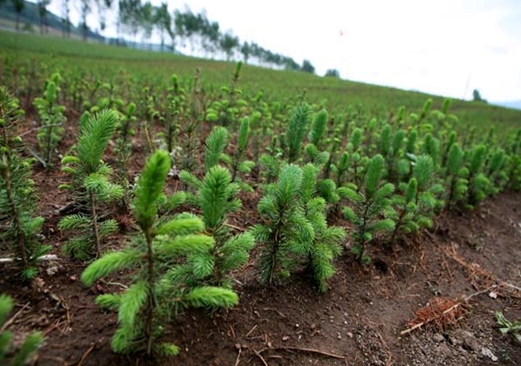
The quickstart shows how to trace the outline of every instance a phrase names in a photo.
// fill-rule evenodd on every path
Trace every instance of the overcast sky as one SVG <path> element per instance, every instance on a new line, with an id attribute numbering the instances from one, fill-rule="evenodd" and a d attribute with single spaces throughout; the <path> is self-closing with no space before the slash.
<path id="1" fill-rule="evenodd" d="M 337 68 L 342 78 L 460 98 L 471 99 L 473 89 L 478 89 L 482 97 L 491 101 L 521 100 L 521 0 L 342 0 L 301 1 L 291 0 L 202 0 L 168 1 L 171 9 L 188 4 L 194 13 L 205 9 L 208 19 L 218 21 L 222 30 L 230 30 L 242 40 L 252 40 L 272 51 L 293 57 L 299 63 L 305 58 L 310 60 L 316 68 L 317 74 L 321 75 L 329 68 Z M 158 6 L 162 0 L 152 0 Z M 58 4 L 53 4 L 55 9 L 59 9 Z"/>

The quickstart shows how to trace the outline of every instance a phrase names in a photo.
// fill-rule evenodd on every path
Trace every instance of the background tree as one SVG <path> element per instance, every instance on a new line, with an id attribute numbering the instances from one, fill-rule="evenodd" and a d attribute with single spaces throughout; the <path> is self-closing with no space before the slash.
<path id="1" fill-rule="evenodd" d="M 311 63 L 309 60 L 303 60 L 302 66 L 301 69 L 304 72 L 311 73 L 309 74 L 314 74 L 315 72 L 315 68 Z"/>
<path id="2" fill-rule="evenodd" d="M 141 8 L 140 0 L 120 0 L 118 4 L 119 8 L 118 28 L 123 28 L 133 36 L 135 37 L 137 34 L 140 26 L 140 22 L 139 18 L 140 14 L 140 6 Z"/>
<path id="3" fill-rule="evenodd" d="M 103 33 L 106 28 L 106 17 L 105 15 L 107 12 L 112 6 L 112 0 L 95 0 L 96 2 L 97 7 L 98 11 L 98 16 L 100 29 L 100 33 L 103 34 Z"/>
<path id="4" fill-rule="evenodd" d="M 12 2 L 14 9 L 16 13 L 16 28 L 17 32 L 19 30 L 19 26 L 20 16 L 22 12 L 25 7 L 25 1 L 23 0 L 12 0 Z"/>
<path id="5" fill-rule="evenodd" d="M 62 19 L 63 25 L 62 32 L 63 36 L 67 36 L 67 38 L 70 38 L 71 27 L 70 16 L 70 0 L 62 0 Z"/>
<path id="6" fill-rule="evenodd" d="M 222 36 L 219 42 L 220 47 L 222 51 L 226 54 L 226 61 L 230 61 L 233 55 L 234 51 L 239 45 L 239 38 L 235 36 L 230 32 L 228 32 L 223 35 Z"/>
<path id="7" fill-rule="evenodd" d="M 251 50 L 250 43 L 249 43 L 245 41 L 242 45 L 240 51 L 243 56 L 243 60 L 245 64 L 247 64 L 251 53 Z"/>
<path id="8" fill-rule="evenodd" d="M 47 16 L 48 10 L 47 12 L 47 7 L 50 3 L 50 0 L 39 0 L 38 3 L 38 9 L 40 25 L 40 32 L 42 35 L 45 31 L 46 33 L 47 20 Z"/>
<path id="9" fill-rule="evenodd" d="M 172 18 L 168 10 L 168 6 L 166 2 L 164 2 L 158 7 L 154 7 L 153 16 L 153 21 L 157 28 L 158 29 L 161 41 L 161 50 L 164 50 L 164 43 L 165 32 L 169 35 L 172 41 L 172 45 L 173 47 L 175 34 L 171 29 L 172 25 Z"/>
<path id="10" fill-rule="evenodd" d="M 324 76 L 327 77 L 340 78 L 340 75 L 338 70 L 336 69 L 328 69 L 325 74 Z"/>
<path id="11" fill-rule="evenodd" d="M 79 25 L 82 31 L 82 37 L 83 41 L 87 41 L 88 32 L 87 17 L 88 15 L 91 11 L 91 7 L 90 0 L 81 0 L 80 7 L 80 20 L 81 18 L 80 25 Z"/>
<path id="12" fill-rule="evenodd" d="M 481 97 L 479 90 L 475 89 L 473 91 L 473 101 L 487 103 L 487 101 Z"/>
<path id="13" fill-rule="evenodd" d="M 140 15 L 139 17 L 140 27 L 143 31 L 143 42 L 146 42 L 146 40 L 150 39 L 154 28 L 154 24 L 155 20 L 154 16 L 153 7 L 151 3 L 147 1 L 140 9 Z M 151 44 L 148 45 L 151 47 Z"/>

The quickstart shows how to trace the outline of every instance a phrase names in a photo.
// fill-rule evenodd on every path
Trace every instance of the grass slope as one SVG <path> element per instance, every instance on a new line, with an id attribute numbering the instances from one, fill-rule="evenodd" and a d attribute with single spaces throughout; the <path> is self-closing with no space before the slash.
<path id="1" fill-rule="evenodd" d="M 150 80 L 167 78 L 174 73 L 182 77 L 193 77 L 196 68 L 200 68 L 206 86 L 217 87 L 228 84 L 234 69 L 234 64 L 221 61 L 206 60 L 167 53 L 150 52 L 47 36 L 13 33 L 0 31 L 0 55 L 3 59 L 12 58 L 34 58 L 51 60 L 73 67 L 81 66 L 90 70 L 98 70 L 100 74 L 109 78 L 115 73 L 123 70 L 137 78 L 146 78 Z M 426 99 L 433 98 L 433 108 L 441 108 L 444 98 L 423 93 L 317 76 L 300 72 L 273 70 L 246 65 L 241 75 L 240 87 L 247 92 L 253 93 L 263 91 L 275 99 L 292 95 L 296 98 L 305 91 L 307 98 L 314 102 L 322 104 L 334 113 L 342 113 L 350 106 L 363 105 L 365 109 L 385 119 L 401 106 L 405 106 L 409 111 L 420 110 Z M 496 125 L 499 132 L 521 127 L 521 111 L 480 103 L 457 100 L 453 100 L 451 111 L 457 114 L 460 120 L 471 122 L 487 130 L 492 125 Z"/>

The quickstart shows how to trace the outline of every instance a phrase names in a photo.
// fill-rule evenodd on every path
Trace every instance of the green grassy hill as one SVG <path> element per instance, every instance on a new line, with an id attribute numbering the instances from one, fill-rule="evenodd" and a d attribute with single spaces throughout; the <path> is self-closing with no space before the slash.
<path id="1" fill-rule="evenodd" d="M 149 52 L 54 37 L 12 33 L 0 31 L 0 56 L 5 60 L 38 60 L 49 66 L 48 74 L 53 72 L 52 65 L 60 65 L 69 70 L 80 68 L 104 77 L 110 82 L 118 73 L 132 74 L 133 79 L 145 79 L 151 82 L 159 80 L 166 82 L 174 72 L 181 78 L 192 78 L 197 68 L 201 69 L 201 76 L 207 88 L 218 88 L 229 83 L 235 64 L 225 62 L 194 58 L 166 53 Z M 243 70 L 239 85 L 245 92 L 254 93 L 262 91 L 274 99 L 289 96 L 296 98 L 304 92 L 310 101 L 323 105 L 336 114 L 363 104 L 365 110 L 373 114 L 386 118 L 395 113 L 400 106 L 405 106 L 408 111 L 420 111 L 426 100 L 432 98 L 434 108 L 441 108 L 444 98 L 423 93 L 317 76 L 299 72 L 272 70 L 246 65 Z M 471 122 L 478 127 L 488 128 L 492 125 L 498 126 L 498 132 L 505 131 L 505 127 L 521 127 L 521 111 L 480 103 L 457 100 L 453 100 L 451 111 L 465 122 Z"/>
<path id="2" fill-rule="evenodd" d="M 33 2 L 25 1 L 24 4 L 24 8 L 20 14 L 19 19 L 19 24 L 20 28 L 26 31 L 37 32 L 39 31 L 40 21 L 38 4 Z M 0 26 L 11 29 L 15 28 L 17 15 L 11 1 L 6 1 L 0 4 Z M 65 23 L 62 18 L 48 11 L 46 18 L 47 30 L 50 34 L 59 34 L 65 30 Z M 72 37 L 81 38 L 81 30 L 77 27 L 71 25 L 70 29 Z M 95 33 L 89 30 L 88 35 L 89 38 L 98 39 L 102 39 L 102 37 Z"/>

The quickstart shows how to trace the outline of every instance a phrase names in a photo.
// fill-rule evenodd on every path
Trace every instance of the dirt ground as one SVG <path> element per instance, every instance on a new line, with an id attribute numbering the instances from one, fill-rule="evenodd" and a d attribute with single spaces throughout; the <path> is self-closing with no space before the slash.
<path id="1" fill-rule="evenodd" d="M 320 296 L 306 277 L 295 274 L 287 284 L 273 288 L 261 287 L 256 280 L 255 263 L 251 263 L 236 274 L 235 288 L 240 297 L 240 304 L 231 310 L 212 314 L 199 310 L 188 311 L 175 323 L 167 325 L 164 337 L 180 347 L 180 355 L 166 360 L 133 359 L 113 354 L 110 347 L 111 338 L 117 326 L 117 314 L 101 311 L 95 304 L 96 295 L 121 288 L 117 278 L 100 281 L 88 289 L 78 280 L 86 264 L 71 261 L 59 253 L 64 239 L 55 227 L 60 218 L 59 209 L 67 204 L 66 194 L 55 188 L 68 178 L 57 170 L 49 173 L 41 169 L 34 173 L 40 196 L 39 213 L 45 218 L 44 231 L 45 241 L 53 245 L 59 261 L 42 263 L 39 277 L 29 284 L 18 282 L 11 267 L 0 266 L 0 292 L 10 294 L 17 302 L 8 326 L 21 340 L 30 330 L 41 330 L 47 338 L 34 361 L 38 365 L 201 365 L 224 366 L 255 365 L 263 366 L 294 365 L 521 365 L 521 347 L 512 336 L 500 334 L 494 315 L 500 309 L 510 321 L 521 317 L 521 251 L 521 193 L 506 192 L 486 202 L 472 212 L 450 212 L 438 217 L 434 228 L 389 249 L 381 249 L 376 242 L 371 248 L 372 264 L 362 269 L 353 261 L 348 250 L 336 262 L 337 272 L 330 282 L 330 291 Z M 233 226 L 246 227 L 256 222 L 255 210 L 258 198 L 245 200 L 243 210 L 233 217 Z M 120 245 L 123 236 L 114 238 L 114 247 Z M 71 138 L 75 131 L 67 131 Z M 59 150 L 69 149 L 67 144 Z"/>

